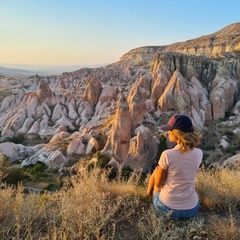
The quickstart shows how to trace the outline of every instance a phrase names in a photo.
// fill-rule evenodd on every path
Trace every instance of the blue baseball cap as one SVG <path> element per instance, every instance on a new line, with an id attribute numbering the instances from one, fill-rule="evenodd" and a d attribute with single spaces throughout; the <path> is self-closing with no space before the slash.
<path id="1" fill-rule="evenodd" d="M 191 120 L 188 116 L 184 115 L 174 115 L 168 122 L 167 124 L 160 126 L 160 129 L 164 131 L 167 131 L 175 129 L 179 130 L 183 132 L 193 132 L 194 130 L 194 128 Z"/>

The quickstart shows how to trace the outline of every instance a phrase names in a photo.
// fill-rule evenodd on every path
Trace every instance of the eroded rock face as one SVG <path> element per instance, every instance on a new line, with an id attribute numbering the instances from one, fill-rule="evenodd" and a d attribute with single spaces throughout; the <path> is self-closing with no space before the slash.
<path id="1" fill-rule="evenodd" d="M 190 107 L 190 94 L 188 90 L 188 84 L 187 82 L 182 76 L 178 70 L 176 70 L 158 101 L 159 107 L 162 111 L 174 110 L 182 114 L 186 114 L 189 115 Z"/>
<path id="2" fill-rule="evenodd" d="M 48 84 L 43 80 L 42 80 L 39 85 L 37 91 L 37 96 L 42 99 L 44 99 L 48 97 L 51 97 L 52 96 L 52 92 Z"/>
<path id="3" fill-rule="evenodd" d="M 186 55 L 181 53 L 171 52 L 160 52 L 155 55 L 153 59 L 152 66 L 153 66 L 152 70 L 157 71 L 164 66 L 170 71 L 171 75 L 178 69 L 179 71 L 186 80 L 190 81 L 192 77 L 196 77 L 207 89 L 215 77 L 217 75 L 221 77 L 226 77 L 228 76 L 233 79 L 240 79 L 240 63 L 239 58 L 227 58 L 225 59 L 221 58 L 215 59 L 204 57 L 206 56 Z"/>
<path id="4" fill-rule="evenodd" d="M 120 91 L 118 86 L 112 86 L 106 85 L 102 90 L 100 95 L 99 98 L 98 103 L 100 103 L 100 105 L 101 105 L 106 102 L 111 102 L 113 100 L 115 101 L 117 96 Z"/>
<path id="5" fill-rule="evenodd" d="M 123 68 L 135 66 L 138 66 L 139 68 L 144 67 L 149 64 L 152 60 L 153 55 L 155 54 L 160 47 L 158 46 L 151 46 L 149 47 L 142 47 L 134 49 L 133 49 L 125 54 L 121 57 L 119 62 L 113 64 L 110 66 L 115 66 Z"/>
<path id="6" fill-rule="evenodd" d="M 234 23 L 236 24 L 231 24 L 218 31 L 214 33 L 197 38 L 183 42 L 177 43 L 172 44 L 167 46 L 164 50 L 166 52 L 180 52 L 185 54 L 204 55 L 202 56 L 212 57 L 221 56 L 227 53 L 233 53 L 238 50 L 240 50 L 240 45 L 239 41 L 240 37 L 240 23 Z"/>
<path id="7" fill-rule="evenodd" d="M 236 82 L 229 78 L 222 78 L 218 76 L 216 76 L 212 83 L 212 90 L 210 94 L 210 99 L 213 109 L 213 120 L 217 120 L 224 117 L 226 112 L 230 112 L 230 111 L 233 107 L 236 100 L 236 96 L 238 92 L 238 86 Z"/>
<path id="8" fill-rule="evenodd" d="M 30 156 L 34 155 L 34 154 L 45 146 L 45 144 L 39 144 L 35 146 L 25 146 L 21 144 L 17 144 L 8 142 L 3 142 L 5 143 L 0 143 L 0 149 L 1 155 L 5 155 L 8 157 L 9 161 L 9 163 L 13 163 L 14 161 L 21 160 L 28 158 Z"/>
<path id="9" fill-rule="evenodd" d="M 97 104 L 99 96 L 102 90 L 102 86 L 100 82 L 96 76 L 92 77 L 89 77 L 86 81 L 86 89 L 84 93 L 83 94 L 83 99 L 87 101 L 93 106 L 96 104 Z"/>
<path id="10" fill-rule="evenodd" d="M 187 115 L 191 117 L 196 127 L 201 128 L 203 127 L 203 121 L 205 121 L 206 117 L 209 118 L 211 117 L 211 105 L 207 98 L 207 93 L 201 84 L 196 78 L 192 78 L 190 82 L 183 78 L 179 71 L 176 70 L 158 101 L 159 108 L 163 111 L 173 111 L 179 114 L 183 114 Z"/>
<path id="11" fill-rule="evenodd" d="M 124 161 L 124 165 L 130 166 L 133 169 L 137 170 L 141 170 L 145 172 L 149 171 L 152 167 L 152 165 L 157 155 L 158 145 L 159 142 L 157 138 L 151 133 L 149 129 L 143 126 L 141 126 L 136 129 L 136 136 L 130 139 L 130 145 L 128 154 L 125 163 Z"/>
<path id="12" fill-rule="evenodd" d="M 140 91 L 139 87 L 133 87 L 130 92 L 127 101 L 128 101 L 130 116 L 130 120 L 132 129 L 134 129 L 137 125 L 141 123 L 143 119 L 143 117 L 146 111 L 146 106 L 144 102 L 142 97 L 142 93 Z"/>
<path id="13" fill-rule="evenodd" d="M 136 84 L 138 89 L 139 89 L 139 92 L 141 92 L 141 97 L 145 100 L 150 98 L 151 92 L 152 76 L 153 75 L 149 73 L 144 75 L 138 80 Z M 132 92 L 135 87 L 136 89 L 136 86 L 133 86 L 132 88 Z M 132 95 L 131 92 L 130 95 Z"/>
<path id="14" fill-rule="evenodd" d="M 102 152 L 107 154 L 112 155 L 120 162 L 122 162 L 125 160 L 128 153 L 129 148 L 129 144 L 131 129 L 131 118 L 129 110 L 129 107 L 126 99 L 122 97 L 122 98 L 119 99 L 113 125 L 110 131 L 110 133 L 106 144 L 105 147 Z"/>
<path id="15" fill-rule="evenodd" d="M 42 146 L 42 148 L 35 150 L 34 154 L 32 153 L 30 157 L 25 158 L 21 165 L 24 166 L 24 165 L 35 164 L 39 162 L 45 163 L 44 164 L 49 167 L 62 167 L 66 163 L 74 156 L 83 156 L 87 154 L 93 150 L 93 148 L 98 151 L 98 144 L 97 140 L 88 134 L 83 134 L 79 132 L 76 132 L 70 135 L 69 133 L 62 131 L 53 136 L 49 143 Z"/>
<path id="16" fill-rule="evenodd" d="M 150 98 L 153 101 L 155 108 L 158 100 L 161 96 L 163 94 L 164 90 L 168 83 L 170 79 L 169 77 L 164 74 L 164 72 L 163 70 L 162 72 L 160 68 L 159 72 L 154 74 L 152 88 Z M 171 76 L 170 73 L 169 75 Z"/>

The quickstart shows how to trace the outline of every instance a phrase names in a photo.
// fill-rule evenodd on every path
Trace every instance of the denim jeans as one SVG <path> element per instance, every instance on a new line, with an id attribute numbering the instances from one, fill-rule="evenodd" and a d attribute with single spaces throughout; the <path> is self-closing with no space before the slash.
<path id="1" fill-rule="evenodd" d="M 185 210 L 175 210 L 168 207 L 163 203 L 161 201 L 159 198 L 159 196 L 160 192 L 158 192 L 154 195 L 153 200 L 153 205 L 155 209 L 159 212 L 163 212 L 166 213 L 170 212 L 170 218 L 180 219 L 182 218 L 184 219 L 193 217 L 197 212 L 199 208 L 200 204 L 198 203 L 194 208 Z"/>

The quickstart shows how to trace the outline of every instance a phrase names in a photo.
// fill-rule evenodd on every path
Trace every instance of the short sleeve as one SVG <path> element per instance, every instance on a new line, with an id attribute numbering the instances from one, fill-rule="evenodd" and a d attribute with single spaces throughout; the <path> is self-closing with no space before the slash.
<path id="1" fill-rule="evenodd" d="M 168 158 L 166 152 L 167 151 L 163 151 L 158 162 L 158 164 L 162 169 L 167 170 L 169 166 L 169 163 Z"/>

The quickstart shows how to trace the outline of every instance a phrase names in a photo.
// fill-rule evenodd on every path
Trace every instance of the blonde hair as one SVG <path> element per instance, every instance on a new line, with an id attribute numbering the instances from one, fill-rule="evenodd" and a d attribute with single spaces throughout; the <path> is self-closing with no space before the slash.
<path id="1" fill-rule="evenodd" d="M 180 147 L 180 151 L 183 153 L 186 153 L 190 150 L 188 149 L 193 149 L 195 147 L 199 146 L 201 137 L 201 134 L 196 132 L 185 132 L 175 129 L 174 129 L 171 131 L 173 135 L 175 135 L 178 139 L 178 143 Z"/>

